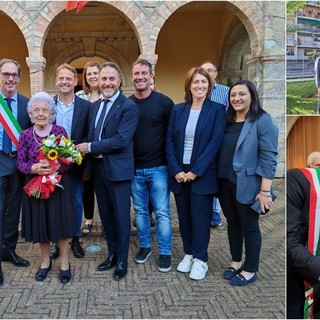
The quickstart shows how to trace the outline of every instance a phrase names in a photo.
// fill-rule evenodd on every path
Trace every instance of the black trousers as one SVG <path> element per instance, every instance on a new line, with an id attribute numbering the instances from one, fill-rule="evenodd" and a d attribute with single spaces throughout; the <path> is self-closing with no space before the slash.
<path id="1" fill-rule="evenodd" d="M 174 195 L 176 203 L 179 221 L 179 229 L 183 244 L 184 253 L 206 262 L 208 261 L 208 248 L 210 237 L 210 230 L 212 214 L 212 204 L 213 194 L 199 195 L 192 191 L 192 182 L 185 183 L 182 183 L 180 193 Z M 184 172 L 188 172 L 190 170 L 190 166 L 186 165 L 183 168 Z"/>
<path id="2" fill-rule="evenodd" d="M 259 226 L 259 216 L 255 211 L 250 208 L 252 204 L 242 204 L 237 201 L 236 196 L 236 185 L 226 179 L 219 179 L 220 201 L 222 208 L 222 210 L 227 220 L 228 225 L 227 229 L 230 249 L 232 260 L 238 262 L 242 261 L 243 245 L 244 242 L 245 249 L 244 270 L 251 273 L 258 271 L 261 247 L 262 240 L 261 239 L 261 234 Z"/>
<path id="3" fill-rule="evenodd" d="M 94 169 L 94 182 L 100 217 L 105 233 L 105 238 L 107 242 L 108 250 L 108 254 L 115 254 L 117 257 L 117 263 L 122 262 L 127 263 L 129 248 L 129 244 L 131 232 L 130 206 L 131 204 L 130 200 L 131 190 L 131 180 L 119 181 L 109 181 L 106 175 L 103 160 L 95 160 Z"/>
<path id="4" fill-rule="evenodd" d="M 91 178 L 89 179 L 84 181 L 83 197 L 83 201 L 84 215 L 86 219 L 93 219 L 94 213 L 94 201 L 95 203 L 94 194 L 94 183 L 93 178 Z"/>
<path id="5" fill-rule="evenodd" d="M 19 223 L 23 188 L 23 175 L 16 169 L 16 159 L 5 155 L 0 155 L 0 196 L 0 262 L 2 259 L 3 250 L 8 251 L 15 251 L 19 235 L 18 230 Z"/>

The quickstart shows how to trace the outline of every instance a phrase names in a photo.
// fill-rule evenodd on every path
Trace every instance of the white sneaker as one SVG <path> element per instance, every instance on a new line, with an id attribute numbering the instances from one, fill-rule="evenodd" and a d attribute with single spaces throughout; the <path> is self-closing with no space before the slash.
<path id="1" fill-rule="evenodd" d="M 186 254 L 183 259 L 178 265 L 177 267 L 177 271 L 185 273 L 188 272 L 190 272 L 192 265 L 193 259 L 193 255 L 188 255 Z"/>
<path id="2" fill-rule="evenodd" d="M 200 280 L 204 279 L 208 270 L 208 266 L 207 263 L 202 261 L 202 260 L 195 258 L 193 261 L 191 271 L 188 277 L 194 280 Z"/>

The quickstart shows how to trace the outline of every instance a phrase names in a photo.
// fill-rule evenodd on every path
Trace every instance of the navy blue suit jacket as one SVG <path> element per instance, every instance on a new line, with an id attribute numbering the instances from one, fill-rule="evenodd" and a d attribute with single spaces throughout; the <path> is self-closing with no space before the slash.
<path id="1" fill-rule="evenodd" d="M 131 180 L 134 176 L 133 136 L 137 126 L 139 113 L 137 104 L 120 93 L 118 97 L 114 102 L 107 115 L 102 128 L 100 141 L 94 141 L 95 120 L 98 112 L 101 100 L 96 101 L 93 105 L 91 110 L 89 119 L 90 123 L 89 137 L 89 141 L 92 141 L 91 146 L 91 153 L 94 155 L 102 154 L 106 174 L 109 181 L 120 181 Z"/>
<path id="2" fill-rule="evenodd" d="M 89 114 L 92 106 L 92 102 L 82 99 L 75 95 L 74 105 L 74 109 L 71 128 L 71 136 L 69 137 L 76 145 L 82 142 L 87 141 L 89 126 Z M 81 166 L 73 163 L 72 170 L 75 173 L 83 175 L 84 165 L 84 161 Z M 57 95 L 55 98 L 55 103 L 57 103 Z"/>
<path id="3" fill-rule="evenodd" d="M 223 136 L 226 124 L 225 106 L 209 100 L 205 100 L 200 113 L 196 128 L 194 142 L 191 159 L 191 172 L 198 176 L 191 184 L 193 192 L 197 194 L 214 194 L 218 192 L 217 179 L 217 168 L 216 159 Z M 175 176 L 178 173 L 183 171 L 183 157 L 184 149 L 185 131 L 191 107 L 191 103 L 182 103 L 174 106 L 172 110 L 168 128 L 166 148 L 169 171 L 170 179 L 170 190 L 174 193 L 179 193 L 181 189 L 181 184 L 176 181 Z"/>
<path id="4" fill-rule="evenodd" d="M 75 95 L 74 106 L 74 111 L 72 120 L 71 133 L 71 137 L 68 137 L 76 144 L 86 141 L 88 133 L 89 127 L 88 129 L 89 123 L 89 115 L 92 104 L 91 102 L 83 99 Z M 55 98 L 55 102 L 57 105 L 57 95 Z"/>
<path id="5" fill-rule="evenodd" d="M 27 105 L 29 100 L 30 99 L 18 93 L 17 96 L 18 109 L 18 113 L 17 120 L 23 130 L 28 128 L 32 125 L 27 109 Z M 0 176 L 5 176 L 11 174 L 13 169 L 12 165 L 12 161 L 7 157 L 2 157 L 0 163 Z"/>

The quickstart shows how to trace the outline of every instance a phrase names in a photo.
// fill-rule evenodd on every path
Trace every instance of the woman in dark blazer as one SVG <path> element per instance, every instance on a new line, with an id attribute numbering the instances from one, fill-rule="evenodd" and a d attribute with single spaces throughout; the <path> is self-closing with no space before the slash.
<path id="1" fill-rule="evenodd" d="M 208 269 L 208 255 L 207 251 L 210 235 L 210 226 L 212 214 L 212 202 L 213 196 L 217 191 L 217 172 L 216 159 L 223 135 L 226 123 L 224 106 L 209 100 L 212 86 L 212 82 L 210 76 L 206 70 L 200 67 L 191 69 L 186 76 L 185 85 L 185 102 L 174 106 L 169 122 L 167 138 L 167 155 L 170 179 L 170 189 L 174 194 L 176 202 L 179 220 L 180 232 L 182 239 L 185 256 L 176 269 L 181 272 L 190 272 L 189 277 L 195 280 L 200 280 L 204 278 Z"/>
<path id="2" fill-rule="evenodd" d="M 271 187 L 273 178 L 276 172 L 277 156 L 278 129 L 273 123 L 270 115 L 263 110 L 260 104 L 257 91 L 252 82 L 245 80 L 240 80 L 231 87 L 229 94 L 230 106 L 227 112 L 227 126 L 219 154 L 219 166 L 218 170 L 220 198 L 222 209 L 228 223 L 228 236 L 232 261 L 230 266 L 224 271 L 223 276 L 232 286 L 243 286 L 256 280 L 261 248 L 261 235 L 259 225 L 259 214 L 250 207 L 258 200 L 258 210 L 265 214 L 272 206 Z M 245 245 L 245 257 L 243 265 L 242 259 L 243 241 Z"/>

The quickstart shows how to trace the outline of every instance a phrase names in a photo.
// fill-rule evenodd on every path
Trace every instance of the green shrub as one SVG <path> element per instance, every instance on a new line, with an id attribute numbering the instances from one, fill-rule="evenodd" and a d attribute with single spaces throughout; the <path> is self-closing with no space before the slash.
<path id="1" fill-rule="evenodd" d="M 314 79 L 309 81 L 287 82 L 287 114 L 317 114 L 317 107 L 318 103 L 317 90 Z"/>

